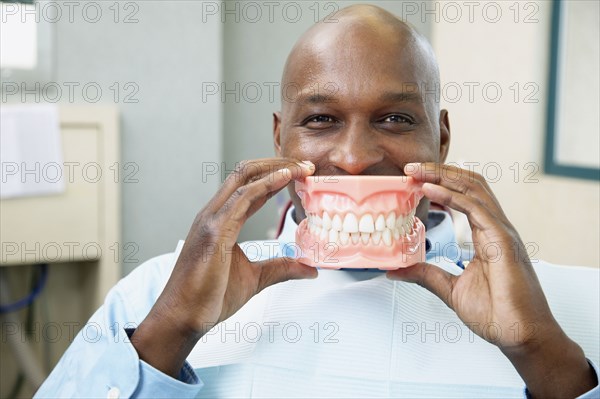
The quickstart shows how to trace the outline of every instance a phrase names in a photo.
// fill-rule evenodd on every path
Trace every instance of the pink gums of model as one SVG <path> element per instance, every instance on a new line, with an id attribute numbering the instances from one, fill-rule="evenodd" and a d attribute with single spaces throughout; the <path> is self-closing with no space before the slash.
<path id="1" fill-rule="evenodd" d="M 385 270 L 391 270 L 409 266 L 425 260 L 425 226 L 415 215 L 416 208 L 423 195 L 421 191 L 422 184 L 407 176 L 311 176 L 300 182 L 296 182 L 296 191 L 302 202 L 307 218 L 300 223 L 296 233 L 296 243 L 300 248 L 299 261 L 310 266 L 332 269 L 349 268 L 375 268 Z"/>

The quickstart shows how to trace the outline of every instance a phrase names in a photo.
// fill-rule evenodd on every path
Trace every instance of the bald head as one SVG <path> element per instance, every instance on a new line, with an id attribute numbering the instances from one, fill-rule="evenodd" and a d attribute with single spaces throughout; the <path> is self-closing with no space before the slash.
<path id="1" fill-rule="evenodd" d="M 431 90 L 439 85 L 439 72 L 436 58 L 428 41 L 412 27 L 384 9 L 370 5 L 354 5 L 342 9 L 332 16 L 315 24 L 299 38 L 288 57 L 282 79 L 282 88 L 290 85 L 297 86 L 308 79 L 314 84 L 317 73 L 324 70 L 335 71 L 353 69 L 357 71 L 369 70 L 369 76 L 356 76 L 356 80 L 367 84 L 373 73 L 380 73 L 376 66 L 384 66 L 393 63 L 400 69 L 413 71 L 414 81 L 405 83 L 415 83 Z M 440 111 L 437 101 L 432 101 L 431 111 L 436 114 Z M 330 83 L 334 85 L 346 84 L 336 80 L 332 73 Z M 285 101 L 286 93 L 282 93 Z"/>

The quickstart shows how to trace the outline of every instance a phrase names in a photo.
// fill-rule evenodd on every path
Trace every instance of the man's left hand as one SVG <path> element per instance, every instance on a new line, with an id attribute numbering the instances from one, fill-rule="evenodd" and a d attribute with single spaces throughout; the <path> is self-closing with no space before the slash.
<path id="1" fill-rule="evenodd" d="M 424 183 L 422 192 L 430 200 L 464 213 L 467 217 L 471 226 L 475 253 L 473 258 L 460 276 L 455 276 L 435 266 L 424 263 L 387 272 L 389 278 L 417 283 L 435 294 L 451 308 L 466 325 L 482 338 L 496 345 L 510 360 L 526 383 L 529 391 L 535 397 L 571 397 L 587 392 L 597 384 L 595 374 L 587 362 L 582 350 L 575 342 L 569 339 L 553 317 L 522 240 L 508 219 L 484 178 L 476 173 L 455 167 L 431 163 L 405 165 L 405 173 Z"/>

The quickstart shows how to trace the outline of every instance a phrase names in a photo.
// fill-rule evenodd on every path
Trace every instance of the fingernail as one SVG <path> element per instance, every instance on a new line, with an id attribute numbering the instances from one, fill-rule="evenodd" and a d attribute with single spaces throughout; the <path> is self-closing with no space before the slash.
<path id="1" fill-rule="evenodd" d="M 404 170 L 407 174 L 416 172 L 419 168 L 420 167 L 420 163 L 408 163 L 404 166 Z"/>
<path id="2" fill-rule="evenodd" d="M 306 160 L 302 160 L 304 161 L 301 161 L 307 168 L 311 170 L 315 169 L 315 165 L 310 161 Z"/>

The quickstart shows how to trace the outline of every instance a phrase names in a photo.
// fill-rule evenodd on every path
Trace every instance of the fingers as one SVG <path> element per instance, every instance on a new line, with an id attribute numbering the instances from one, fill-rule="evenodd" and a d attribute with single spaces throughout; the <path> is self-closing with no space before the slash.
<path id="1" fill-rule="evenodd" d="M 258 180 L 244 186 L 238 188 L 225 203 L 222 208 L 219 219 L 221 219 L 223 223 L 232 222 L 241 226 L 246 220 L 266 203 L 266 201 L 286 186 L 294 178 L 294 173 L 289 169 L 285 168 L 276 171 Z"/>
<path id="2" fill-rule="evenodd" d="M 291 165 L 289 160 L 272 159 L 264 162 L 256 161 L 257 167 L 243 179 L 250 180 L 242 185 L 235 186 L 235 190 L 229 194 L 232 184 L 237 184 L 234 178 L 228 176 L 228 183 L 223 186 L 219 192 L 197 216 L 195 224 L 206 230 L 214 237 L 225 238 L 231 242 L 235 242 L 240 231 L 246 220 L 266 203 L 266 201 L 282 189 L 294 179 L 302 179 L 314 173 L 315 168 L 312 163 L 292 163 L 293 167 L 286 167 L 276 170 L 271 169 L 275 165 Z M 221 204 L 221 198 L 226 192 L 229 196 Z M 261 172 L 270 168 L 272 172 L 265 174 Z"/>
<path id="3" fill-rule="evenodd" d="M 415 283 L 427 289 L 438 297 L 450 308 L 454 309 L 452 297 L 453 288 L 457 277 L 433 265 L 426 263 L 418 263 L 410 267 L 385 272 L 388 279 Z"/>
<path id="4" fill-rule="evenodd" d="M 293 179 L 300 179 L 314 173 L 314 164 L 298 163 L 285 159 L 277 159 L 259 160 L 254 162 L 258 167 L 248 171 L 244 179 L 253 181 L 243 184 L 236 182 L 234 178 L 228 178 L 228 182 L 211 201 L 196 217 L 189 232 L 184 249 L 194 247 L 190 250 L 195 258 L 201 257 L 204 259 L 208 257 L 214 246 L 220 249 L 219 243 L 228 244 L 227 249 L 235 244 L 244 222 L 255 212 L 273 195 L 283 188 Z M 294 164 L 293 168 L 283 168 L 276 170 L 272 170 L 273 166 Z M 221 203 L 221 198 L 224 194 L 228 194 L 227 199 Z M 229 193 L 233 184 L 238 184 L 233 192 Z M 268 165 L 271 169 L 271 173 L 265 174 L 264 171 L 270 169 L 265 166 Z M 230 255 L 225 255 L 223 259 L 229 261 Z"/>
<path id="5" fill-rule="evenodd" d="M 496 197 L 483 177 L 475 172 L 448 165 L 442 165 L 434 163 L 413 163 L 405 165 L 404 169 L 406 174 L 420 181 L 439 185 L 473 198 L 485 206 L 497 217 L 506 221 L 506 218 Z"/>
<path id="6" fill-rule="evenodd" d="M 252 265 L 261 269 L 261 275 L 259 280 L 257 292 L 258 292 L 267 287 L 277 283 L 289 280 L 302 279 L 313 279 L 317 277 L 318 273 L 317 269 L 300 263 L 291 258 L 281 257 L 253 263 Z"/>
<path id="7" fill-rule="evenodd" d="M 505 224 L 499 223 L 497 216 L 492 214 L 486 206 L 480 201 L 466 195 L 432 183 L 424 183 L 422 187 L 423 194 L 431 200 L 459 211 L 466 215 L 473 231 L 473 239 L 475 244 L 475 255 L 486 262 L 490 257 L 496 259 L 496 253 L 497 245 L 501 245 L 508 250 L 512 250 L 514 244 L 515 236 L 511 235 L 511 228 L 506 228 L 510 225 L 507 220 Z M 492 254 L 487 252 L 491 250 Z"/>
<path id="8" fill-rule="evenodd" d="M 227 178 L 219 190 L 206 207 L 212 213 L 217 212 L 230 197 L 235 193 L 237 189 L 262 178 L 278 170 L 286 168 L 290 170 L 294 179 L 301 179 L 315 172 L 313 163 L 307 163 L 289 158 L 267 158 L 249 161 L 240 162 L 237 167 Z"/>
<path id="9" fill-rule="evenodd" d="M 428 198 L 433 201 L 464 213 L 467 217 L 472 227 L 484 230 L 488 229 L 497 223 L 494 217 L 482 203 L 473 198 L 459 192 L 453 191 L 442 186 L 429 183 L 424 183 L 422 187 L 423 194 Z"/>

